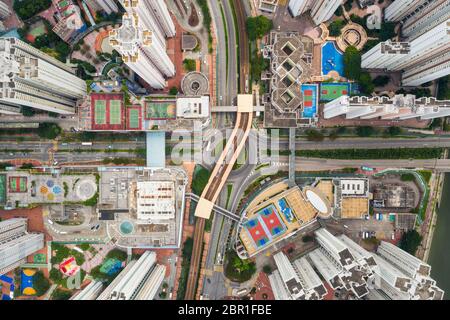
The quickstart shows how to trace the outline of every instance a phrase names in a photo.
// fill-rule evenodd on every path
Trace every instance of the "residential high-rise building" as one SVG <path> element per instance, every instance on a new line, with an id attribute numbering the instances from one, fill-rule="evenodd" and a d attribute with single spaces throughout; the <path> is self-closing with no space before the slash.
<path id="1" fill-rule="evenodd" d="M 0 113 L 20 113 L 21 106 L 27 106 L 32 108 L 44 110 L 62 114 L 74 114 L 77 100 L 83 98 L 87 92 L 85 81 L 77 77 L 70 67 L 26 43 L 20 40 L 13 38 L 0 38 Z"/>
<path id="2" fill-rule="evenodd" d="M 269 277 L 269 278 L 276 300 L 318 300 L 323 298 L 327 291 L 319 277 L 315 272 L 307 259 L 303 257 L 291 263 L 288 258 L 282 251 L 273 256 L 278 269 L 273 272 Z"/>
<path id="3" fill-rule="evenodd" d="M 115 0 L 84 0 L 85 3 L 95 11 L 99 11 L 101 10 L 108 14 L 110 14 L 114 12 L 118 12 L 119 10 L 118 6 Z"/>
<path id="4" fill-rule="evenodd" d="M 433 19 L 434 24 L 427 24 L 427 27 L 416 24 L 418 30 L 413 37 L 406 38 L 406 41 L 400 43 L 384 42 L 377 45 L 362 56 L 362 68 L 370 68 L 385 69 L 388 71 L 402 71 L 402 84 L 405 86 L 417 86 L 450 74 L 450 2 L 447 0 L 446 5 L 449 14 L 443 19 Z M 446 12 L 443 9 L 436 12 Z M 434 23 L 439 20 L 438 24 Z"/>
<path id="5" fill-rule="evenodd" d="M 165 274 L 165 266 L 159 265 L 155 266 L 156 260 L 156 256 L 155 252 L 146 251 L 138 260 L 131 261 L 125 268 L 100 295 L 96 300 L 152 300 L 156 294 L 163 281 Z"/>
<path id="6" fill-rule="evenodd" d="M 404 18 L 410 13 L 418 8 L 418 6 L 422 5 L 425 3 L 431 1 L 425 0 L 396 0 L 385 9 L 385 16 L 384 16 L 386 21 L 399 21 Z"/>
<path id="7" fill-rule="evenodd" d="M 11 13 L 11 12 L 7 4 L 4 2 L 0 0 L 0 19 L 4 19 L 8 17 Z"/>
<path id="8" fill-rule="evenodd" d="M 287 284 L 301 283 L 301 289 L 314 287 L 318 288 L 323 295 L 327 292 L 312 267 L 319 272 L 324 280 L 335 290 L 339 289 L 346 299 L 350 293 L 354 298 L 377 299 L 412 300 L 443 300 L 444 291 L 437 287 L 436 282 L 430 276 L 431 267 L 417 258 L 390 243 L 382 241 L 378 247 L 377 254 L 369 252 L 345 235 L 335 236 L 323 228 L 314 232 L 319 247 L 298 260 L 294 261 L 293 267 L 289 265 L 289 261 L 283 253 L 279 253 L 274 256 L 278 269 L 269 278 L 272 288 L 277 299 L 293 299 Z"/>
<path id="9" fill-rule="evenodd" d="M 159 25 L 164 21 L 163 16 L 154 18 L 155 10 L 153 8 L 166 8 L 164 3 L 158 5 L 154 2 L 151 6 L 143 1 L 122 1 L 121 3 L 127 11 L 123 16 L 122 21 L 122 26 L 118 29 L 112 30 L 110 34 L 110 43 L 121 54 L 124 61 L 134 72 L 151 86 L 156 89 L 163 89 L 166 85 L 166 78 L 171 77 L 175 75 L 175 66 L 167 54 L 165 38 L 166 33 Z M 167 13 L 171 22 L 170 14 Z M 157 11 L 159 13 L 164 10 Z"/>
<path id="10" fill-rule="evenodd" d="M 96 299 L 102 291 L 103 287 L 103 283 L 99 281 L 92 281 L 92 282 L 82 290 L 78 292 L 69 299 L 72 300 L 96 300 Z"/>
<path id="11" fill-rule="evenodd" d="M 386 290 L 386 294 L 392 298 L 396 298 L 396 294 L 401 295 L 406 295 L 407 299 L 416 300 L 443 300 L 444 291 L 437 286 L 435 281 L 430 276 L 431 270 L 431 266 L 425 263 L 419 259 L 396 246 L 388 242 L 382 241 L 377 250 L 378 258 L 375 259 L 380 269 L 376 272 L 381 280 L 379 280 L 383 285 L 390 284 L 389 290 Z M 385 267 L 386 264 L 391 267 Z"/>
<path id="12" fill-rule="evenodd" d="M 136 13 L 141 18 L 143 26 L 154 33 L 157 39 L 161 42 L 160 44 L 165 47 L 165 38 L 175 37 L 176 31 L 174 24 L 164 0 L 121 0 L 122 5 L 128 13 Z"/>
<path id="13" fill-rule="evenodd" d="M 43 248 L 44 246 L 44 234 L 36 233 L 27 233 L 27 219 L 21 218 L 13 218 L 0 222 L 0 276 L 18 267 L 22 264 L 26 262 L 26 257 Z"/>
<path id="14" fill-rule="evenodd" d="M 343 2 L 342 0 L 290 0 L 289 5 L 289 9 L 292 15 L 296 16 L 300 15 L 309 10 L 313 20 L 317 25 L 330 19 L 338 8 Z"/>
<path id="15" fill-rule="evenodd" d="M 450 2 L 447 0 L 436 0 L 432 1 L 426 0 L 397 0 L 385 9 L 385 20 L 392 21 L 401 22 L 402 28 L 402 35 L 406 40 L 411 41 L 432 29 L 436 26 L 450 18 Z"/>
<path id="16" fill-rule="evenodd" d="M 378 118 L 384 120 L 405 120 L 415 118 L 426 120 L 444 117 L 450 115 L 450 100 L 438 100 L 432 97 L 428 98 L 417 98 L 413 95 L 397 95 L 392 98 L 386 97 L 342 96 L 324 105 L 324 118 L 328 119 L 340 116 L 345 115 L 346 119 L 351 119 L 358 118 L 367 120 Z"/>

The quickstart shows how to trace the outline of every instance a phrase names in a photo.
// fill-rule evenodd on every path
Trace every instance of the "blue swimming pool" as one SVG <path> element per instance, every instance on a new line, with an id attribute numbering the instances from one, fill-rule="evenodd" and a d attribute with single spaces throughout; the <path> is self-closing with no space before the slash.
<path id="1" fill-rule="evenodd" d="M 282 212 L 287 220 L 287 221 L 292 222 L 294 219 L 291 208 L 289 207 L 284 198 L 283 198 L 279 200 L 278 203 Z"/>
<path id="2" fill-rule="evenodd" d="M 328 41 L 322 48 L 322 75 L 326 75 L 332 71 L 336 71 L 340 76 L 344 76 L 344 63 L 343 54 L 337 49 L 333 41 Z"/>

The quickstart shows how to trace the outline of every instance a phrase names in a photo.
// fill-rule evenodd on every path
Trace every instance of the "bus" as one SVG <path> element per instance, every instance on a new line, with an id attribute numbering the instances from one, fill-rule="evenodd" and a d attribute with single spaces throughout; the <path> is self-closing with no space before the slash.
<path id="1" fill-rule="evenodd" d="M 91 142 L 82 142 L 81 145 L 84 146 L 91 146 L 94 144 Z"/>
<path id="2" fill-rule="evenodd" d="M 364 166 L 363 166 L 360 168 L 364 171 L 367 171 L 372 172 L 376 169 L 370 167 Z"/>

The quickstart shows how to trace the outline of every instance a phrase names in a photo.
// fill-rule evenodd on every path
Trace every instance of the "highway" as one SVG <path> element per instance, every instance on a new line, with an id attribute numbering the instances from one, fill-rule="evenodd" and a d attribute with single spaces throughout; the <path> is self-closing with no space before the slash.
<path id="1" fill-rule="evenodd" d="M 25 159 L 37 160 L 43 162 L 49 161 L 49 152 L 54 153 L 54 160 L 61 163 L 68 162 L 99 161 L 109 157 L 119 157 L 136 158 L 135 150 L 145 148 L 145 141 L 107 142 L 99 141 L 95 141 L 92 146 L 82 146 L 80 142 L 67 142 L 69 143 L 58 142 L 56 152 L 53 151 L 54 145 L 51 141 L 38 141 L 25 141 L 21 142 L 13 141 L 0 141 L 0 159 L 4 160 Z M 111 151 L 117 150 L 119 152 L 109 152 Z"/>
<path id="2" fill-rule="evenodd" d="M 348 160 L 326 159 L 305 158 L 297 157 L 296 160 L 296 171 L 314 171 L 335 170 L 350 167 L 358 167 L 365 166 L 377 168 L 421 168 L 437 170 L 437 171 L 450 172 L 450 159 L 427 159 L 423 160 L 415 159 L 409 159 L 401 160 L 403 159 L 380 160 Z M 275 166 L 282 168 L 285 170 L 288 168 L 288 156 L 281 156 L 278 162 L 274 163 Z"/>
<path id="3" fill-rule="evenodd" d="M 241 150 L 248 136 L 251 127 L 252 115 L 251 111 L 250 113 L 238 113 L 237 115 L 235 128 L 224 150 L 211 175 L 210 180 L 201 197 L 211 202 L 216 201 Z M 203 253 L 203 240 L 205 223 L 205 219 L 196 217 L 194 232 L 194 241 L 188 280 L 187 281 L 185 300 L 195 300 L 201 264 Z M 239 86 L 241 94 L 248 92 L 248 85 L 246 81 L 248 79 L 249 69 L 248 39 L 247 33 L 242 31 L 246 30 L 245 22 L 246 16 L 241 0 L 232 0 L 235 7 L 238 23 L 238 30 L 242 30 L 239 34 L 240 66 L 240 77 Z M 232 147 L 233 156 L 231 161 L 229 161 L 228 154 L 231 150 Z"/>

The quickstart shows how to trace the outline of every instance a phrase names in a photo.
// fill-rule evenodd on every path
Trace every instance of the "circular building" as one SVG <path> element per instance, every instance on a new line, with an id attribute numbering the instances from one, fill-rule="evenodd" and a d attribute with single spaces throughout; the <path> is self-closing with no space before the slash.
<path id="1" fill-rule="evenodd" d="M 181 84 L 181 88 L 184 94 L 188 96 L 194 96 L 209 95 L 209 81 L 207 77 L 203 73 L 197 72 L 191 72 L 186 74 L 182 80 Z"/>

